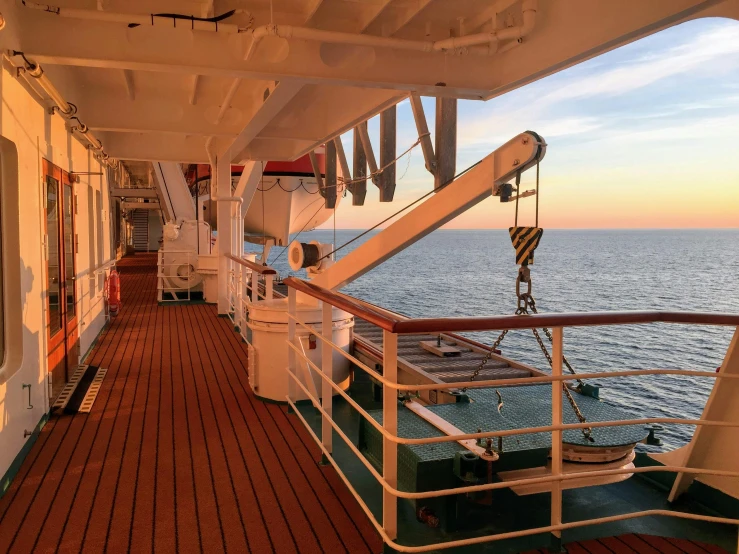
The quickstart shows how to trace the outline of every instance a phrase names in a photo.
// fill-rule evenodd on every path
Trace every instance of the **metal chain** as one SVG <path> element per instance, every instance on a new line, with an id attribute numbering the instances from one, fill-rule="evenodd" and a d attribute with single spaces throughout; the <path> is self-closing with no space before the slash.
<path id="1" fill-rule="evenodd" d="M 580 423 L 586 423 L 587 421 L 585 417 L 580 410 L 576 402 L 569 389 L 563 381 L 562 384 L 562 389 L 576 416 Z M 531 329 L 540 347 L 550 366 L 553 367 L 553 361 L 537 330 L 538 329 Z M 582 433 L 586 439 L 591 442 L 595 442 L 591 435 L 592 435 L 592 428 L 589 427 L 581 429 Z"/>
<path id="2" fill-rule="evenodd" d="M 538 314 L 535 301 L 531 293 L 531 280 L 528 271 L 519 271 L 517 282 L 518 307 L 515 313 L 517 315 L 528 315 L 529 307 L 534 314 Z M 498 348 L 510 330 L 503 330 L 475 370 L 469 380 L 474 381 Z M 578 420 L 582 424 L 587 422 L 565 382 L 562 382 L 562 389 L 570 405 Z M 553 360 L 537 329 L 533 328 L 532 331 L 542 351 L 550 366 L 553 367 Z M 591 427 L 580 429 L 584 437 L 587 441 L 594 442 Z M 519 293 L 519 288 L 522 281 L 522 275 L 528 286 L 527 292 Z M 575 371 L 563 355 L 563 362 L 571 373 L 575 375 Z M 542 329 L 552 343 L 553 338 L 548 328 Z M 583 386 L 582 380 L 577 379 L 578 383 Z M 461 390 L 466 393 L 467 386 Z M 502 404 L 502 400 L 499 404 L 499 411 Z"/>
<path id="3" fill-rule="evenodd" d="M 538 314 L 535 301 L 532 296 L 528 295 L 527 303 L 530 308 L 532 313 Z M 563 354 L 563 362 L 566 367 L 571 374 L 575 375 L 577 373 L 575 371 L 565 356 Z M 553 336 L 548 328 L 542 328 L 550 343 L 553 343 Z M 578 378 L 577 380 L 579 387 L 584 386 L 584 382 Z"/>
<path id="4" fill-rule="evenodd" d="M 510 330 L 503 330 L 497 340 L 495 341 L 469 379 L 471 381 L 475 381 L 481 371 L 484 367 L 490 360 L 495 352 L 498 348 L 509 331 Z M 520 309 L 516 311 L 516 315 L 520 315 Z M 462 390 L 465 393 L 468 387 L 464 387 Z"/>

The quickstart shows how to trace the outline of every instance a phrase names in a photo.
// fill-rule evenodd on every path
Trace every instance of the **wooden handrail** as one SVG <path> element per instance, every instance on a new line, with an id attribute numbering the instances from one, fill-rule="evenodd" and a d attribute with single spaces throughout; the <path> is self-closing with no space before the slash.
<path id="1" fill-rule="evenodd" d="M 346 311 L 386 330 L 400 334 L 419 334 L 441 332 L 466 332 L 512 329 L 525 329 L 545 327 L 565 327 L 643 324 L 662 322 L 667 323 L 706 325 L 739 326 L 739 314 L 690 312 L 654 311 L 575 312 L 526 315 L 504 315 L 485 317 L 453 318 L 426 318 L 406 319 L 379 308 L 375 309 L 368 303 L 354 300 L 346 296 L 294 277 L 289 277 L 283 281 L 288 286 Z"/>
<path id="2" fill-rule="evenodd" d="M 278 273 L 273 269 L 268 266 L 261 265 L 256 263 L 249 260 L 243 259 L 236 256 L 229 254 L 224 255 L 229 259 L 242 265 L 254 271 L 259 274 L 264 275 L 275 275 Z"/>
<path id="3" fill-rule="evenodd" d="M 739 314 L 686 312 L 640 311 L 616 311 L 612 312 L 584 312 L 539 314 L 522 316 L 518 315 L 509 315 L 486 317 L 458 318 L 423 318 L 400 321 L 395 325 L 393 331 L 400 334 L 439 332 L 486 331 L 492 330 L 564 327 L 642 324 L 661 322 L 670 323 L 739 326 Z"/>
<path id="4" fill-rule="evenodd" d="M 286 285 L 317 299 L 327 303 L 361 318 L 385 330 L 393 331 L 394 327 L 399 321 L 378 310 L 354 300 L 347 296 L 339 294 L 294 277 L 288 277 L 282 282 Z"/>

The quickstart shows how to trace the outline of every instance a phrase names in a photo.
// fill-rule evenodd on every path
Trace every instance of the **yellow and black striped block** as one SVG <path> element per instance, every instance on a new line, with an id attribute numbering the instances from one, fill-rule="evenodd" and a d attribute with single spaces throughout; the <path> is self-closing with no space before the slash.
<path id="1" fill-rule="evenodd" d="M 543 229 L 538 227 L 510 227 L 509 231 L 513 247 L 516 251 L 516 263 L 519 265 L 527 265 L 534 262 L 534 252 L 539 243 L 543 233 Z"/>

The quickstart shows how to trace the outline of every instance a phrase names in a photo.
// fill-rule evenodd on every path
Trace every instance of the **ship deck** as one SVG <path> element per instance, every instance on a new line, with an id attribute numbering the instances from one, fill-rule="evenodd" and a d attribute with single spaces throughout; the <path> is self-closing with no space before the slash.
<path id="1" fill-rule="evenodd" d="M 296 417 L 288 417 L 284 406 L 257 401 L 247 384 L 245 347 L 227 319 L 217 317 L 215 307 L 207 305 L 156 305 L 156 254 L 138 254 L 120 261 L 123 309 L 102 334 L 86 362 L 109 370 L 90 414 L 52 415 L 0 503 L 0 552 L 60 551 L 167 552 L 378 552 L 383 548 L 378 534 L 332 468 L 318 465 L 319 450 Z"/>
<path id="2" fill-rule="evenodd" d="M 102 333 L 86 362 L 109 369 L 91 412 L 51 416 L 0 502 L 0 552 L 224 552 L 382 552 L 382 540 L 332 467 L 318 464 L 320 451 L 297 418 L 288 414 L 285 406 L 258 401 L 247 384 L 245 346 L 227 318 L 219 318 L 214 306 L 202 304 L 156 304 L 156 254 L 138 254 L 120 261 L 123 308 Z M 700 541 L 621 534 L 617 537 L 566 544 L 568 552 L 708 554 L 727 552 Z M 370 477 L 360 489 L 371 505 L 377 505 L 377 485 Z M 342 463 L 347 458 L 345 445 L 335 447 Z M 401 512 L 408 521 L 416 519 L 402 503 Z M 473 551 L 498 551 L 493 543 Z M 716 531 L 712 528 L 698 538 L 704 540 Z M 361 478 L 362 471 L 351 471 L 351 479 Z"/>

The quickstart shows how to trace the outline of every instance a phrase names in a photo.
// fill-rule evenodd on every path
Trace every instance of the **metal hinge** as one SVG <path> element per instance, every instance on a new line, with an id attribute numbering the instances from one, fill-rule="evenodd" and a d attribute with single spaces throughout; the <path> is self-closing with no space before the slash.
<path id="1" fill-rule="evenodd" d="M 43 237 L 43 241 L 44 259 L 47 261 L 49 261 L 48 237 L 46 233 Z"/>

